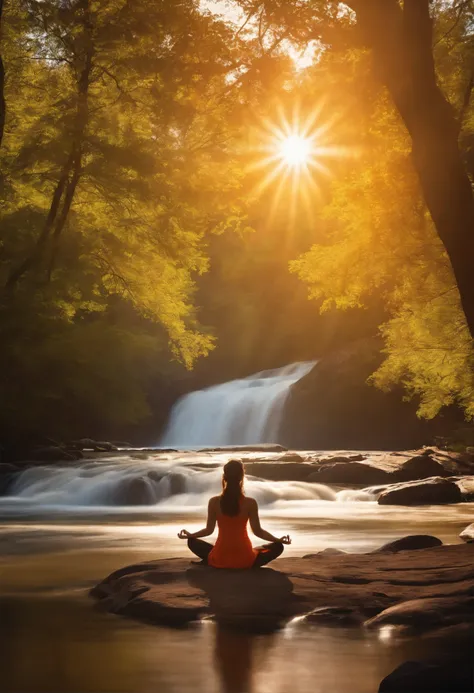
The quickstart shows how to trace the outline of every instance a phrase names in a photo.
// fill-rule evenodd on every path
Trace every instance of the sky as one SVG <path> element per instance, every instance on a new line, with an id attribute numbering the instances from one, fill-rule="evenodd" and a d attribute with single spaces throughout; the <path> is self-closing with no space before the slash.
<path id="1" fill-rule="evenodd" d="M 216 14 L 225 16 L 226 20 L 234 22 L 238 26 L 244 21 L 244 14 L 239 6 L 238 6 L 230 0 L 201 0 L 200 4 L 201 8 L 207 10 Z M 314 42 L 306 47 L 304 52 L 287 42 L 286 50 L 293 60 L 298 69 L 304 69 L 312 64 L 316 50 Z"/>

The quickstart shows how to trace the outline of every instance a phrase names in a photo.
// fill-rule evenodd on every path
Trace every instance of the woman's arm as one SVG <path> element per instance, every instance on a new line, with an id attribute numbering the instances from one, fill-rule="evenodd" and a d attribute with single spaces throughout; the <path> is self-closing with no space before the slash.
<path id="1" fill-rule="evenodd" d="M 189 537 L 198 538 L 208 536 L 212 534 L 215 528 L 217 516 L 216 501 L 216 497 L 209 499 L 208 507 L 208 511 L 206 527 L 194 533 L 191 533 L 183 529 L 178 535 L 179 538 L 191 538 Z"/>
<path id="2" fill-rule="evenodd" d="M 287 544 L 292 543 L 288 535 L 278 538 L 273 535 L 262 528 L 260 522 L 257 502 L 253 499 L 248 499 L 249 509 L 249 520 L 252 531 L 257 537 L 270 542 L 279 542 Z"/>

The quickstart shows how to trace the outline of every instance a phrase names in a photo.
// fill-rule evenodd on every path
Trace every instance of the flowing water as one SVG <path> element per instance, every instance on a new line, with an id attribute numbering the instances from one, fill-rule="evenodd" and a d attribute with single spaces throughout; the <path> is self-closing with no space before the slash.
<path id="1" fill-rule="evenodd" d="M 292 385 L 309 373 L 316 362 L 303 362 L 293 364 L 277 369 L 264 371 L 246 378 L 232 381 L 187 394 L 178 401 L 172 410 L 169 423 L 160 442 L 162 446 L 177 447 L 194 447 L 238 445 L 279 442 L 279 436 L 285 403 Z"/>
<path id="2" fill-rule="evenodd" d="M 98 611 L 87 598 L 87 590 L 112 570 L 143 559 L 186 555 L 186 546 L 175 537 L 181 527 L 194 531 L 203 525 L 208 496 L 219 491 L 222 464 L 230 457 L 230 453 L 157 453 L 125 455 L 68 466 L 29 468 L 0 502 L 0 692 L 40 692 L 170 693 L 375 693 L 381 679 L 403 660 L 436 652 L 436 647 L 421 640 L 396 641 L 357 629 L 325 628 L 294 622 L 275 635 L 249 636 L 222 631 L 209 621 L 185 631 L 151 627 Z M 293 540 L 285 554 L 295 556 L 333 546 L 350 552 L 367 551 L 408 533 L 430 533 L 449 543 L 458 542 L 459 531 L 472 521 L 473 503 L 446 507 L 401 508 L 377 505 L 371 493 L 298 482 L 272 482 L 249 477 L 246 492 L 259 500 L 263 525 L 275 534 L 291 533 Z M 263 454 L 239 453 L 239 457 L 263 458 Z"/>

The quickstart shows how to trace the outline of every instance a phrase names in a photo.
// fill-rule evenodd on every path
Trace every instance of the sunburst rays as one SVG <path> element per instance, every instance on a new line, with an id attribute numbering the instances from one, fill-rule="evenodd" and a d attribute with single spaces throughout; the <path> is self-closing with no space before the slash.
<path id="1" fill-rule="evenodd" d="M 262 174 L 255 186 L 255 193 L 258 197 L 271 187 L 275 188 L 270 212 L 272 216 L 283 199 L 287 202 L 290 218 L 294 218 L 300 203 L 304 205 L 306 211 L 312 213 L 315 208 L 315 203 L 321 198 L 322 182 L 331 177 L 331 160 L 352 154 L 347 147 L 338 146 L 332 143 L 335 119 L 323 119 L 321 104 L 303 118 L 298 106 L 294 107 L 291 117 L 285 114 L 283 108 L 278 108 L 276 119 L 264 118 L 256 132 L 258 142 L 253 163 L 249 165 L 249 170 Z"/>

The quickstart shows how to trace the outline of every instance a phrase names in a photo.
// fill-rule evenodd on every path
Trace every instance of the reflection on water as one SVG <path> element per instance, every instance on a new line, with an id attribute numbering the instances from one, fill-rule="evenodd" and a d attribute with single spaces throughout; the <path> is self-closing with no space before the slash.
<path id="1" fill-rule="evenodd" d="M 60 480 L 47 478 L 43 472 L 29 475 L 16 498 L 0 499 L 0 693 L 227 693 L 370 693 L 377 690 L 380 680 L 400 662 L 421 655 L 428 649 L 424 641 L 395 641 L 358 629 L 322 628 L 296 622 L 276 634 L 253 636 L 229 631 L 208 621 L 185 631 L 156 628 L 100 612 L 87 597 L 87 590 L 110 572 L 130 563 L 186 554 L 186 545 L 175 538 L 182 525 L 192 531 L 202 527 L 207 496 L 219 490 L 220 474 L 210 463 L 204 472 L 194 464 L 180 471 L 184 492 L 169 496 L 170 482 L 176 483 L 176 471 L 168 460 L 154 482 L 154 493 L 163 492 L 161 502 L 147 508 L 118 506 L 98 507 L 91 502 L 99 492 L 101 504 L 126 480 L 157 472 L 157 462 L 143 464 L 114 461 L 112 465 L 82 465 L 81 470 L 61 472 Z M 430 533 L 449 543 L 459 541 L 459 531 L 472 521 L 472 504 L 443 507 L 405 508 L 381 507 L 366 498 L 358 500 L 355 493 L 349 498 L 335 490 L 294 482 L 265 482 L 254 479 L 249 481 L 249 493 L 259 498 L 265 525 L 273 534 L 292 534 L 293 544 L 285 549 L 285 555 L 301 555 L 332 547 L 348 551 L 369 551 L 386 542 L 410 533 Z"/>
<path id="2" fill-rule="evenodd" d="M 152 627 L 96 611 L 86 597 L 64 596 L 13 598 L 0 602 L 0 651 L 1 663 L 0 692 L 5 693 L 132 693 L 154 691 L 162 693 L 340 693 L 375 693 L 382 678 L 405 659 L 426 654 L 427 648 L 422 642 L 405 642 L 383 645 L 374 634 L 355 630 L 301 626 L 269 635 L 254 636 L 230 631 L 209 622 L 191 629 L 179 630 Z"/>
<path id="3" fill-rule="evenodd" d="M 217 626 L 215 636 L 214 661 L 221 683 L 223 693 L 240 693 L 253 690 L 253 651 L 255 638 L 245 633 L 234 632 L 223 627 Z"/>

